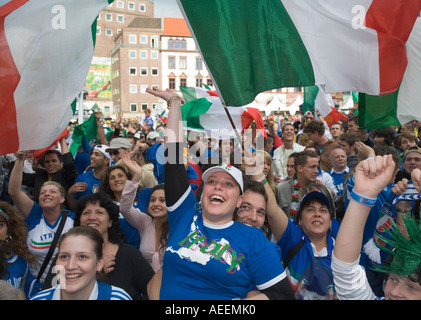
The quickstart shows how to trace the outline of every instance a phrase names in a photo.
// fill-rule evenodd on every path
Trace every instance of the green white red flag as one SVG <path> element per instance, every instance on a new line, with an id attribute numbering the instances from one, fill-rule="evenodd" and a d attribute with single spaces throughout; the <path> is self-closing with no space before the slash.
<path id="1" fill-rule="evenodd" d="M 323 89 L 317 86 L 304 87 L 304 97 L 303 110 L 304 112 L 308 110 L 312 111 L 317 110 L 327 123 L 329 127 L 335 122 L 342 120 L 348 121 L 348 117 L 341 113 L 335 109 L 334 102 L 331 95 L 324 92 Z"/>
<path id="2" fill-rule="evenodd" d="M 186 19 L 187 23 L 221 97 L 226 105 L 233 106 L 247 105 L 261 92 L 277 88 L 320 85 L 327 94 L 342 91 L 353 91 L 376 95 L 388 94 L 397 90 L 400 84 L 407 65 L 407 55 L 405 45 L 421 8 L 420 0 L 222 0 L 205 1 L 189 0 L 176 0 Z"/>
<path id="3" fill-rule="evenodd" d="M 67 126 L 73 115 L 71 105 L 82 89 L 89 70 L 94 50 L 97 15 L 114 0 L 3 0 L 0 9 L 0 128 L 0 155 L 25 150 L 32 150 L 45 148 L 55 141 Z"/>
<path id="4" fill-rule="evenodd" d="M 249 128 L 253 121 L 255 121 L 257 129 L 264 129 L 264 125 L 261 113 L 257 108 L 245 107 L 225 107 L 229 113 L 233 123 L 231 123 L 222 103 L 219 97 L 211 96 L 202 98 L 193 100 L 181 106 L 183 120 L 185 123 L 185 129 L 205 132 L 212 137 L 223 139 L 237 137 L 237 134 L 241 135 L 244 131 L 244 130 Z"/>
<path id="5" fill-rule="evenodd" d="M 408 60 L 408 64 L 399 88 L 396 92 L 386 95 L 378 96 L 363 94 L 359 94 L 359 124 L 361 128 L 371 129 L 382 128 L 390 126 L 401 126 L 413 120 L 421 121 L 421 109 L 419 105 L 421 100 L 421 18 L 418 18 L 411 33 L 406 45 Z"/>

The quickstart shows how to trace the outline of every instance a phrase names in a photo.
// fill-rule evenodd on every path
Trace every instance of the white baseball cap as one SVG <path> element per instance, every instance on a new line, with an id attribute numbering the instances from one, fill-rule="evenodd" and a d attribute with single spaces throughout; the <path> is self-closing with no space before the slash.
<path id="1" fill-rule="evenodd" d="M 241 194 L 243 194 L 243 175 L 241 171 L 237 168 L 228 164 L 224 163 L 210 168 L 205 171 L 202 175 L 202 179 L 205 184 L 208 179 L 212 173 L 217 172 L 225 172 L 229 174 L 238 184 L 240 188 Z"/>

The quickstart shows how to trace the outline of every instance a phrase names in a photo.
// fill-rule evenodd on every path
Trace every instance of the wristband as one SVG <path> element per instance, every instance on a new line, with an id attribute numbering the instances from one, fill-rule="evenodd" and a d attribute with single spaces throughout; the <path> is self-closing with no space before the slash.
<path id="1" fill-rule="evenodd" d="M 359 194 L 353 189 L 351 193 L 351 199 L 365 206 L 372 207 L 376 204 L 377 198 L 370 198 L 363 196 Z"/>

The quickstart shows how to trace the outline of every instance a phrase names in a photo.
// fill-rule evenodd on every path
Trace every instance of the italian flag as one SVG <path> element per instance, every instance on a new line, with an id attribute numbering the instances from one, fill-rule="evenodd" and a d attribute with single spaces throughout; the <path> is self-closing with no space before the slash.
<path id="1" fill-rule="evenodd" d="M 244 132 L 244 130 L 249 128 L 253 121 L 255 121 L 257 129 L 264 129 L 264 125 L 261 113 L 257 108 L 245 107 L 224 107 L 219 97 L 211 96 L 206 97 L 193 100 L 181 106 L 182 113 L 185 129 L 205 132 L 212 137 L 222 139 L 237 137 L 237 132 L 239 135 Z M 229 113 L 233 123 L 231 123 L 227 115 L 227 111 Z"/>
<path id="2" fill-rule="evenodd" d="M 258 93 L 276 88 L 316 85 L 323 87 L 326 93 L 345 91 L 353 91 L 376 95 L 387 94 L 397 90 L 407 65 L 406 42 L 421 8 L 421 2 L 417 0 L 221 0 L 206 1 L 187 0 L 177 0 L 220 95 L 226 105 L 239 106 L 249 104 Z"/>
<path id="3" fill-rule="evenodd" d="M 213 96 L 218 96 L 217 92 L 214 90 L 209 89 L 211 88 L 192 87 L 188 87 L 180 86 L 180 90 L 186 103 L 193 100 L 206 97 Z"/>
<path id="4" fill-rule="evenodd" d="M 348 117 L 344 115 L 335 109 L 333 100 L 330 94 L 326 94 L 320 86 L 316 86 L 304 87 L 304 97 L 303 110 L 304 112 L 309 110 L 312 111 L 317 110 L 327 123 L 329 127 L 335 122 L 342 120 L 348 121 Z"/>
<path id="5" fill-rule="evenodd" d="M 46 148 L 64 131 L 73 115 L 71 105 L 82 89 L 89 70 L 93 54 L 96 30 L 96 18 L 103 9 L 114 0 L 3 0 L 0 9 L 0 66 L 1 70 L 0 83 L 0 154 L 12 153 L 21 150 L 32 150 Z"/>
<path id="6" fill-rule="evenodd" d="M 387 95 L 378 96 L 363 94 L 359 93 L 359 124 L 361 128 L 370 129 L 384 128 L 390 126 L 401 126 L 415 119 L 421 121 L 421 111 L 420 107 L 421 93 L 421 18 L 418 18 L 411 33 L 406 45 L 408 60 L 408 65 L 398 91 Z"/>

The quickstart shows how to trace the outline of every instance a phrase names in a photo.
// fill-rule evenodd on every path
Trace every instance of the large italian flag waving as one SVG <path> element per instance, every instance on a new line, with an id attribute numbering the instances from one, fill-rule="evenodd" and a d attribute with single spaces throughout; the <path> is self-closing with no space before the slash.
<path id="1" fill-rule="evenodd" d="M 2 0 L 0 10 L 0 155 L 23 150 L 41 149 L 48 146 L 63 132 L 72 116 L 71 104 L 80 92 L 87 76 L 93 55 L 97 16 L 112 0 Z"/>
<path id="2" fill-rule="evenodd" d="M 243 133 L 245 129 L 248 129 L 254 120 L 257 129 L 263 129 L 262 133 L 265 137 L 264 124 L 260 111 L 256 108 L 246 107 L 224 107 L 219 97 L 215 96 L 208 96 L 201 98 L 192 100 L 181 106 L 183 120 L 185 128 L 189 130 L 203 131 L 214 138 L 225 139 L 230 138 L 234 138 Z"/>
<path id="3" fill-rule="evenodd" d="M 212 76 L 213 81 L 226 105 L 239 106 L 249 104 L 258 93 L 274 88 L 320 85 L 326 93 L 345 91 L 355 91 L 375 95 L 391 93 L 397 90 L 407 65 L 407 58 L 405 45 L 421 7 L 421 0 L 228 0 L 199 1 L 195 0 L 177 0 L 180 7 L 197 42 L 204 60 Z"/>

